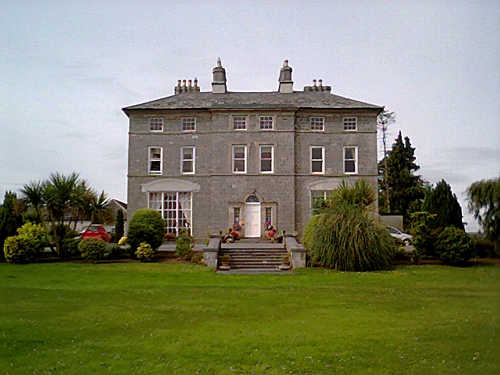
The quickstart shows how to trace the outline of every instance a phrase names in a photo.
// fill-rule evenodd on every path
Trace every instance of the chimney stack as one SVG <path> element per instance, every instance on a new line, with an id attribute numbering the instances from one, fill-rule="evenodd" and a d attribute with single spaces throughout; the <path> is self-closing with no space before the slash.
<path id="1" fill-rule="evenodd" d="M 280 71 L 278 92 L 281 93 L 293 93 L 292 69 L 288 64 L 288 60 L 284 60 L 283 66 Z"/>
<path id="2" fill-rule="evenodd" d="M 323 86 L 323 82 L 322 79 L 316 80 L 317 79 L 313 79 L 313 83 L 312 86 L 305 86 L 304 88 L 304 92 L 326 92 L 330 93 L 331 91 L 331 86 Z"/>
<path id="3" fill-rule="evenodd" d="M 194 82 L 194 87 L 192 83 L 193 81 L 191 80 L 187 80 L 188 84 L 186 84 L 186 80 L 178 80 L 174 90 L 175 95 L 177 95 L 183 93 L 200 92 L 200 88 L 198 85 L 198 81 L 195 77 Z"/>
<path id="4" fill-rule="evenodd" d="M 225 70 L 222 66 L 220 58 L 218 58 L 217 61 L 217 66 L 213 68 L 213 73 L 212 92 L 215 93 L 226 93 L 227 91 L 226 78 L 226 74 Z"/>

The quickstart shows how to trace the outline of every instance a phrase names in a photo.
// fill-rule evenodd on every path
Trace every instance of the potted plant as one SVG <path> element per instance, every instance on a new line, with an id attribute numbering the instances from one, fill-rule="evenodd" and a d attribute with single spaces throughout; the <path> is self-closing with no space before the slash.
<path id="1" fill-rule="evenodd" d="M 284 255 L 282 258 L 282 263 L 279 267 L 279 269 L 283 271 L 286 270 L 290 270 L 291 266 L 291 264 L 290 260 L 289 255 Z"/>
<path id="2" fill-rule="evenodd" d="M 221 264 L 219 268 L 221 270 L 230 270 L 231 267 L 230 266 L 231 257 L 229 254 L 225 254 L 221 259 Z"/>

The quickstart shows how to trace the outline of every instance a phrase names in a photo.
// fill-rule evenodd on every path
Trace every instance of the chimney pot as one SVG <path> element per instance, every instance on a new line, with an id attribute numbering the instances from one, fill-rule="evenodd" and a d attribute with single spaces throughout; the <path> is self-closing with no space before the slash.
<path id="1" fill-rule="evenodd" d="M 322 87 L 322 79 L 319 79 L 318 83 L 319 81 L 319 86 Z"/>

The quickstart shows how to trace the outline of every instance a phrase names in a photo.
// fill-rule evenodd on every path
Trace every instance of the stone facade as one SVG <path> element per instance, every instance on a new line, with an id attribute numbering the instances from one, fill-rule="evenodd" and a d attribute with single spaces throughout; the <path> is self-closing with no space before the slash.
<path id="1" fill-rule="evenodd" d="M 263 232 L 267 214 L 274 226 L 289 233 L 297 231 L 300 235 L 311 216 L 311 196 L 332 190 L 344 179 L 352 181 L 363 177 L 376 188 L 377 178 L 376 119 L 383 108 L 331 94 L 329 86 L 307 86 L 302 93 L 291 90 L 291 69 L 287 64 L 282 68 L 278 92 L 263 93 L 233 93 L 227 91 L 224 68 L 219 64 L 214 70 L 214 92 L 200 92 L 198 87 L 179 83 L 175 88 L 176 95 L 123 109 L 129 118 L 128 199 L 128 214 L 132 216 L 137 209 L 147 207 L 158 209 L 167 220 L 171 232 L 188 225 L 196 238 L 207 238 L 207 233 L 217 233 L 230 227 L 235 220 L 243 223 L 243 235 L 250 234 L 249 219 L 255 226 L 256 220 L 255 212 L 259 212 L 259 231 L 252 230 L 251 236 Z M 245 174 L 235 170 L 234 146 L 246 146 L 246 153 L 243 158 L 246 169 Z M 315 166 L 321 173 L 312 173 L 312 146 L 320 147 L 324 150 Z M 182 129 L 186 118 L 195 119 L 195 130 Z M 261 164 L 261 157 L 271 159 L 272 173 L 261 172 L 261 165 L 266 171 L 269 164 Z M 352 161 L 344 161 L 345 146 L 350 148 Z M 235 130 L 235 119 L 246 124 L 245 129 Z M 261 150 L 261 146 L 272 146 L 272 157 Z M 272 125 L 272 129 L 261 129 L 262 118 Z M 194 158 L 194 174 L 182 173 L 190 170 Z M 323 129 L 318 129 L 314 121 L 323 122 Z M 182 162 L 183 146 L 189 151 Z M 355 168 L 354 173 L 345 173 L 345 168 Z M 161 157 L 160 161 L 152 167 L 151 161 Z M 152 126 L 162 121 L 162 128 Z M 157 156 L 151 157 L 153 151 L 157 151 Z M 315 149 L 316 157 L 321 150 Z M 346 118 L 349 124 L 345 131 Z"/>

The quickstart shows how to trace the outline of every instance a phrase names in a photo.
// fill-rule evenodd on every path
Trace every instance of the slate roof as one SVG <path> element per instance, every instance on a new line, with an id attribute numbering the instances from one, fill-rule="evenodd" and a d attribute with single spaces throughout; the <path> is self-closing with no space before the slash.
<path id="1" fill-rule="evenodd" d="M 373 109 L 382 110 L 383 107 L 324 92 L 296 92 L 286 94 L 275 92 L 230 92 L 217 94 L 210 92 L 193 92 L 183 93 L 123 108 L 126 113 L 131 110 L 142 109 L 258 109 L 302 108 L 329 109 Z"/>

